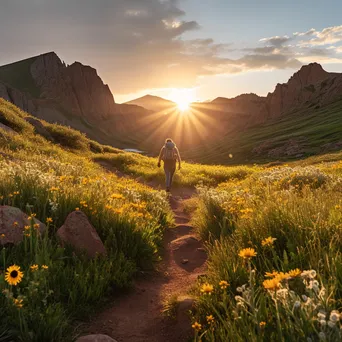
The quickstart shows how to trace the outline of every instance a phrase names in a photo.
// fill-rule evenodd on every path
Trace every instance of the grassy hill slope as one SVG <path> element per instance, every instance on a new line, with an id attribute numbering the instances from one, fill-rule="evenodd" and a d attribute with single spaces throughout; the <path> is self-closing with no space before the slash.
<path id="1" fill-rule="evenodd" d="M 206 147 L 196 147 L 184 152 L 185 157 L 205 163 L 235 164 L 240 163 L 263 163 L 278 160 L 290 160 L 303 158 L 317 154 L 322 154 L 326 152 L 341 149 L 342 147 L 335 143 L 342 141 L 342 100 L 321 108 L 312 108 L 304 109 L 293 112 L 278 119 L 270 120 L 263 124 L 252 127 L 240 132 L 233 133 L 222 137 L 219 143 L 209 145 Z M 228 157 L 231 153 L 233 158 Z"/>

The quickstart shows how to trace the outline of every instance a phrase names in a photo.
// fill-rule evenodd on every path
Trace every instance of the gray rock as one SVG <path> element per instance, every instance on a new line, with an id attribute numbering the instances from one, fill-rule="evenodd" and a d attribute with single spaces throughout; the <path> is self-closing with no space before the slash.
<path id="1" fill-rule="evenodd" d="M 32 117 L 25 117 L 24 119 L 33 126 L 34 126 L 35 132 L 40 135 L 47 139 L 47 140 L 54 141 L 53 137 L 51 135 L 47 129 L 44 126 L 41 121 Z"/>

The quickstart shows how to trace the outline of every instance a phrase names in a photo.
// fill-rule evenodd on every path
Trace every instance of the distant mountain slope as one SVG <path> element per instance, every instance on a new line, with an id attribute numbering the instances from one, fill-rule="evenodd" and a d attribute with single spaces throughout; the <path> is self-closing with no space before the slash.
<path id="1" fill-rule="evenodd" d="M 328 117 L 336 124 L 339 124 L 338 115 L 333 106 L 342 99 L 342 74 L 326 72 L 319 64 L 314 63 L 304 66 L 290 78 L 287 83 L 277 85 L 274 91 L 265 97 L 261 97 L 255 94 L 243 94 L 232 99 L 218 98 L 210 102 L 193 103 L 190 112 L 180 115 L 174 102 L 159 97 L 148 95 L 124 104 L 117 104 L 108 86 L 104 84 L 95 69 L 76 62 L 67 67 L 54 52 L 45 54 L 0 67 L 0 96 L 35 116 L 52 123 L 56 122 L 76 129 L 87 134 L 89 138 L 120 148 L 135 148 L 146 151 L 152 155 L 157 154 L 166 137 L 174 138 L 179 148 L 196 161 L 201 161 L 205 159 L 227 163 L 231 161 L 225 153 L 236 147 L 239 140 L 242 147 L 251 132 L 273 131 L 271 127 L 282 127 L 280 122 L 286 122 L 286 135 L 290 137 L 292 132 L 297 132 L 299 116 L 307 119 L 307 128 L 321 134 L 318 123 Z M 278 147 L 269 144 L 267 134 L 262 134 L 255 141 L 256 146 L 233 150 L 243 159 L 256 157 L 251 151 L 264 142 L 268 146 L 259 149 L 267 151 L 267 158 L 291 157 L 286 149 L 278 149 L 275 154 L 268 151 Z M 325 125 L 328 144 L 339 143 L 336 127 Z M 319 141 L 303 131 L 301 135 L 308 145 Z M 224 155 L 220 158 L 215 157 L 221 150 Z M 283 132 L 277 131 L 280 136 L 286 137 Z M 321 151 L 316 148 L 310 152 Z M 334 148 L 334 144 L 325 148 Z M 316 119 L 311 122 L 311 116 Z M 300 125 L 305 125 L 301 120 Z"/>
<path id="2" fill-rule="evenodd" d="M 160 97 L 149 95 L 145 95 L 145 96 L 135 99 L 125 103 L 126 104 L 137 105 L 156 112 L 162 111 L 174 108 L 177 105 L 173 102 Z"/>
<path id="3" fill-rule="evenodd" d="M 204 163 L 225 164 L 254 163 L 263 163 L 277 160 L 284 161 L 304 158 L 309 156 L 342 150 L 342 100 L 317 108 L 310 107 L 298 109 L 279 118 L 273 118 L 264 123 L 247 128 L 242 131 L 231 131 L 229 134 L 223 135 L 214 142 L 210 144 L 192 148 L 183 152 L 183 158 Z"/>

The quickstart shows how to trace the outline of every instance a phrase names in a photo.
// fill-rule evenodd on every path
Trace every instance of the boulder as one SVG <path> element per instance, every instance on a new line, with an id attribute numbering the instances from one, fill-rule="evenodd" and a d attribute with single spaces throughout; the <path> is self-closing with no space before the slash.
<path id="1" fill-rule="evenodd" d="M 42 136 L 48 140 L 52 141 L 54 140 L 50 133 L 49 132 L 44 126 L 41 121 L 32 117 L 25 117 L 24 119 L 34 127 L 36 133 Z"/>
<path id="2" fill-rule="evenodd" d="M 0 122 L 0 129 L 5 130 L 3 131 L 9 132 L 15 134 L 17 134 L 13 129 L 5 125 Z"/>
<path id="3" fill-rule="evenodd" d="M 18 208 L 9 206 L 0 206 L 0 245 L 13 244 L 19 244 L 23 239 L 23 235 L 24 227 L 31 224 L 31 220 L 28 220 L 28 216 Z M 39 225 L 39 231 L 41 234 L 45 231 L 46 227 L 43 223 L 38 220 L 39 219 L 34 218 L 34 223 Z"/>
<path id="4" fill-rule="evenodd" d="M 93 335 L 89 335 L 80 337 L 75 341 L 78 342 L 117 342 L 117 341 L 107 335 L 99 334 L 95 334 Z"/>
<path id="5" fill-rule="evenodd" d="M 63 243 L 73 246 L 76 250 L 81 251 L 85 251 L 88 256 L 92 258 L 99 254 L 105 255 L 106 251 L 105 247 L 95 229 L 89 221 L 86 215 L 81 211 L 74 211 L 68 215 L 62 227 L 58 228 L 57 234 Z"/>

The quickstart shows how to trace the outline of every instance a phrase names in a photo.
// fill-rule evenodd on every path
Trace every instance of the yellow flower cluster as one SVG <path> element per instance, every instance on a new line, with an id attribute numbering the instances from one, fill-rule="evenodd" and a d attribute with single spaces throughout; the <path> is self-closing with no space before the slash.
<path id="1" fill-rule="evenodd" d="M 294 278 L 300 276 L 302 272 L 297 268 L 298 269 L 291 270 L 287 273 L 274 271 L 270 273 L 266 271 L 265 277 L 268 277 L 272 279 L 270 279 L 264 280 L 263 285 L 265 289 L 272 290 L 277 290 L 280 286 L 281 282 L 285 279 Z"/>

